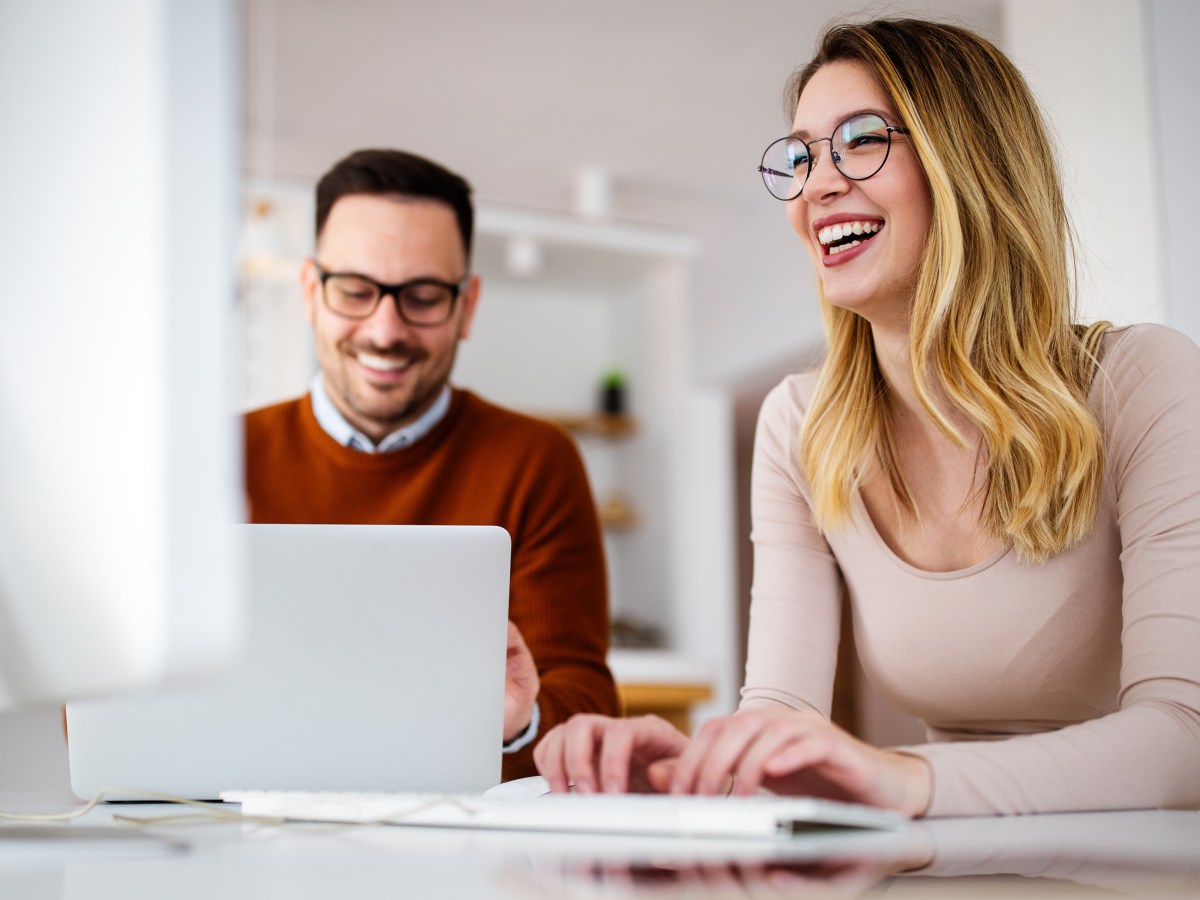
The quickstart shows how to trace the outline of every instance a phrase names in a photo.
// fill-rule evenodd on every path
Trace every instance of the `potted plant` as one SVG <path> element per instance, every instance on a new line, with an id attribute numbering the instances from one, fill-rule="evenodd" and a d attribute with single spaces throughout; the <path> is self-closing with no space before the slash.
<path id="1" fill-rule="evenodd" d="M 610 415 L 623 415 L 626 411 L 626 390 L 627 382 L 625 374 L 622 370 L 614 368 L 605 372 L 601 382 L 601 412 Z"/>

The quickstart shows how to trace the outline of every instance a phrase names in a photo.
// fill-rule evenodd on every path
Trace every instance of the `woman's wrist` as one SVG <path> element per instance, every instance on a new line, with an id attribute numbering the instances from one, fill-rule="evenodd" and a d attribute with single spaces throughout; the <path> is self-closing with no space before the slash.
<path id="1" fill-rule="evenodd" d="M 928 810 L 932 800 L 933 780 L 931 765 L 922 757 L 899 751 L 887 751 L 889 756 L 899 765 L 902 773 L 900 795 L 898 799 L 898 809 L 913 818 L 923 817 Z"/>

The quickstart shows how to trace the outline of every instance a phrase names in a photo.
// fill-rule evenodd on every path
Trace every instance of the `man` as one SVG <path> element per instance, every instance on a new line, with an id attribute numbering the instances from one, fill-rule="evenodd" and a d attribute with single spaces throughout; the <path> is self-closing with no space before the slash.
<path id="1" fill-rule="evenodd" d="M 247 489 L 251 521 L 279 523 L 488 524 L 504 526 L 512 538 L 508 655 L 505 695 L 503 779 L 535 774 L 531 751 L 537 737 L 578 711 L 617 713 L 615 687 L 605 662 L 608 630 L 605 570 L 597 516 L 582 463 L 572 441 L 555 426 L 496 407 L 449 384 L 458 342 L 468 337 L 480 292 L 480 279 L 469 271 L 473 218 L 469 186 L 462 178 L 425 159 L 397 151 L 365 149 L 338 162 L 317 186 L 315 256 L 303 264 L 300 279 L 320 369 L 307 396 L 250 413 L 244 421 Z"/>

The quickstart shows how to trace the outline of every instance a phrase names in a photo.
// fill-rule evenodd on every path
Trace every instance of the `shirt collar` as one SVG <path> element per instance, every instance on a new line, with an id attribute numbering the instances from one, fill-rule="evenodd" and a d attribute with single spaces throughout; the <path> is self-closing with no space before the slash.
<path id="1" fill-rule="evenodd" d="M 386 453 L 409 446 L 430 432 L 445 416 L 449 410 L 452 391 L 448 384 L 444 386 L 434 403 L 414 422 L 388 435 L 377 444 L 350 424 L 336 407 L 326 391 L 322 372 L 317 372 L 310 387 L 311 400 L 314 415 L 322 429 L 339 444 L 366 453 Z"/>

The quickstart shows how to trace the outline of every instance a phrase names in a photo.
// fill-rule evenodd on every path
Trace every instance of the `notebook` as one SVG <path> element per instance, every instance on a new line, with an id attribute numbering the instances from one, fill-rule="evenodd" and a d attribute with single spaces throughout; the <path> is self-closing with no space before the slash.
<path id="1" fill-rule="evenodd" d="M 482 792 L 500 780 L 509 575 L 510 538 L 503 529 L 483 526 L 239 525 L 244 534 L 249 576 L 249 620 L 245 659 L 231 674 L 201 683 L 172 686 L 141 694 L 68 704 L 67 712 L 72 788 L 83 799 L 111 786 L 155 791 L 192 799 L 217 799 L 223 790 L 242 789 Z M 107 799 L 137 799 L 117 793 Z"/>

